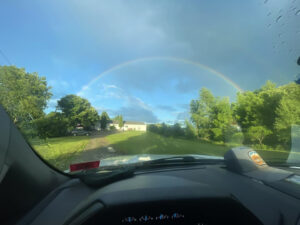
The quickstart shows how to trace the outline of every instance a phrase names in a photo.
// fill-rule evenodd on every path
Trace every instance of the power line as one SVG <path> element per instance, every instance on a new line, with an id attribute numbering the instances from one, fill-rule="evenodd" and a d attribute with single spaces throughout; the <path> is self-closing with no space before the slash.
<path id="1" fill-rule="evenodd" d="M 5 60 L 6 60 L 9 65 L 12 65 L 9 59 L 8 58 L 0 48 L 0 53 Z"/>

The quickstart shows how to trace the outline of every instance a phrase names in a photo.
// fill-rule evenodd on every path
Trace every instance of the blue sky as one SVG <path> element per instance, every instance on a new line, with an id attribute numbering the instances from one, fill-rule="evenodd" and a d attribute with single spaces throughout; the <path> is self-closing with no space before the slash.
<path id="1" fill-rule="evenodd" d="M 125 119 L 149 122 L 176 121 L 188 118 L 188 107 L 190 100 L 197 97 L 199 89 L 207 86 L 216 96 L 229 96 L 234 101 L 237 90 L 232 83 L 244 90 L 254 90 L 269 80 L 281 85 L 294 80 L 299 72 L 296 61 L 300 54 L 300 0 L 264 0 L 242 1 L 238 0 L 216 1 L 182 1 L 178 0 L 152 1 L 133 0 L 123 1 L 88 1 L 75 0 L 71 1 L 32 1 L 2 0 L 0 4 L 0 51 L 0 65 L 12 64 L 24 68 L 29 72 L 36 72 L 45 77 L 52 87 L 53 97 L 49 102 L 47 112 L 54 110 L 57 100 L 67 94 L 77 94 L 88 99 L 100 113 L 105 109 L 112 116 L 122 114 Z"/>

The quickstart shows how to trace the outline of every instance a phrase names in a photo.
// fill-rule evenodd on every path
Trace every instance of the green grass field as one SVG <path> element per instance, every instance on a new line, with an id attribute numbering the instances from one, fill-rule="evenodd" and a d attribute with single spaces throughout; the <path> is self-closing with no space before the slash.
<path id="1" fill-rule="evenodd" d="M 222 156 L 229 148 L 225 146 L 218 145 L 214 145 L 209 143 L 205 143 L 198 141 L 188 140 L 176 138 L 171 138 L 160 136 L 160 135 L 148 132 L 131 131 L 121 133 L 113 134 L 106 137 L 112 146 L 120 151 L 124 154 L 128 155 L 137 154 L 207 154 L 217 156 Z"/>
<path id="2" fill-rule="evenodd" d="M 117 133 L 106 136 L 106 139 L 109 143 L 113 147 L 124 155 L 145 154 L 200 154 L 216 156 L 223 156 L 226 151 L 231 148 L 229 146 L 212 144 L 213 143 L 205 143 L 198 140 L 190 140 L 168 137 L 164 137 L 150 132 L 128 131 L 127 132 Z M 59 169 L 63 170 L 67 169 L 69 165 L 75 157 L 80 157 L 80 155 L 89 141 L 90 137 L 63 137 L 59 138 L 52 138 L 47 140 L 48 144 L 43 141 L 36 141 L 32 142 L 33 146 L 42 157 Z M 285 161 L 288 155 L 288 152 L 257 150 L 258 153 L 267 161 L 275 161 L 280 162 Z"/>
<path id="3" fill-rule="evenodd" d="M 75 157 L 83 151 L 86 145 L 89 141 L 89 137 L 83 136 L 79 136 L 75 137 L 71 136 L 69 137 L 49 138 L 46 142 L 42 140 L 35 140 L 31 141 L 31 144 L 36 151 L 47 161 L 58 169 L 63 170 L 67 169 L 73 158 Z"/>
<path id="4" fill-rule="evenodd" d="M 198 140 L 189 140 L 169 137 L 164 137 L 157 134 L 152 133 L 148 132 L 144 132 L 132 131 L 133 132 L 128 132 L 113 134 L 107 137 L 108 141 L 117 149 L 126 154 L 192 154 L 199 154 L 217 156 L 224 156 L 225 152 L 230 149 L 230 146 L 211 144 L 213 143 L 205 143 Z M 272 161 L 281 162 L 285 161 L 288 156 L 288 152 L 280 151 L 255 150 L 267 161 Z"/>

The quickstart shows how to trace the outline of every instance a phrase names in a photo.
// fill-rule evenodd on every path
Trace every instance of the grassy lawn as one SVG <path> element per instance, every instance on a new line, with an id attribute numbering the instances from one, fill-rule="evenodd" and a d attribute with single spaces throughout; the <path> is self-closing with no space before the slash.
<path id="1" fill-rule="evenodd" d="M 209 143 L 205 143 L 198 141 L 188 140 L 176 138 L 159 136 L 161 135 L 148 132 L 130 131 L 126 132 L 120 133 L 110 135 L 106 137 L 110 144 L 123 153 L 131 155 L 134 154 L 205 154 L 217 156 L 223 156 L 225 152 L 229 149 L 229 147 L 218 145 L 214 145 Z"/>
<path id="2" fill-rule="evenodd" d="M 57 168 L 61 170 L 66 170 L 74 157 L 78 155 L 84 149 L 86 145 L 89 141 L 90 137 L 82 136 L 75 137 L 71 136 L 69 137 L 49 138 L 46 142 L 42 140 L 35 140 L 31 141 L 31 144 L 36 151 L 46 160 L 51 164 Z"/>
<path id="3" fill-rule="evenodd" d="M 110 135 L 106 137 L 109 142 L 117 149 L 123 153 L 131 155 L 132 154 L 200 154 L 218 156 L 224 156 L 224 154 L 230 147 L 222 145 L 218 145 L 209 143 L 204 143 L 200 141 L 192 140 L 178 139 L 180 138 L 164 137 L 154 133 L 146 132 L 131 131 L 129 132 L 119 133 Z M 285 161 L 288 156 L 288 152 L 273 151 L 261 150 L 256 151 L 263 157 L 265 161 Z"/>

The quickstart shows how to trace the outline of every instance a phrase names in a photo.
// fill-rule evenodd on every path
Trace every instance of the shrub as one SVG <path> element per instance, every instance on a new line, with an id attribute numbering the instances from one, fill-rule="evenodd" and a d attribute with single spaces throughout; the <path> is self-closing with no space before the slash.
<path id="1" fill-rule="evenodd" d="M 186 120 L 185 123 L 186 127 L 185 128 L 185 136 L 189 139 L 193 139 L 197 137 L 197 133 L 196 129 L 190 122 Z"/>
<path id="2" fill-rule="evenodd" d="M 112 131 L 116 131 L 116 127 L 113 125 L 112 125 L 108 128 Z"/>
<path id="3" fill-rule="evenodd" d="M 68 121 L 61 113 L 55 112 L 51 112 L 43 118 L 36 120 L 35 123 L 37 128 L 38 134 L 41 138 L 54 137 L 64 136 L 67 134 L 68 128 Z"/>
<path id="4" fill-rule="evenodd" d="M 231 138 L 230 142 L 237 144 L 243 144 L 244 138 L 244 134 L 241 132 L 236 132 L 238 133 L 234 133 Z"/>

